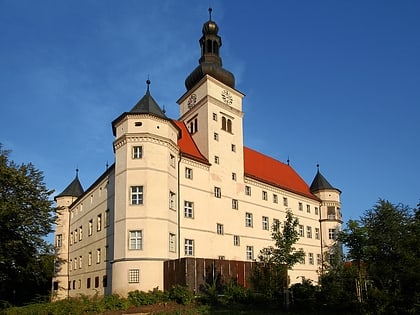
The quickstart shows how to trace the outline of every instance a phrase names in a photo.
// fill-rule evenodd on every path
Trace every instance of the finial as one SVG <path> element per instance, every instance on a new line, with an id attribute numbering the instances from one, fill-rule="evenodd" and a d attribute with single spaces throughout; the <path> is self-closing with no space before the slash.
<path id="1" fill-rule="evenodd" d="M 209 12 L 209 21 L 213 20 L 212 19 L 211 15 L 212 13 L 212 9 L 210 6 L 208 10 Z"/>
<path id="2" fill-rule="evenodd" d="M 290 160 L 288 155 L 287 164 L 288 165 L 290 165 Z"/>
<path id="3" fill-rule="evenodd" d="M 79 170 L 77 166 L 76 169 L 76 177 L 78 177 Z"/>
<path id="4" fill-rule="evenodd" d="M 317 170 L 319 173 L 319 168 L 320 166 L 318 162 L 316 166 L 317 166 Z"/>
<path id="5" fill-rule="evenodd" d="M 109 166 L 108 161 L 106 161 L 106 169 L 107 171 Z"/>
<path id="6" fill-rule="evenodd" d="M 147 88 L 147 92 L 149 92 L 149 87 L 151 83 L 150 78 L 149 80 L 149 76 L 148 74 L 148 79 L 146 80 Z"/>
<path id="7" fill-rule="evenodd" d="M 163 105 L 163 109 L 162 110 L 165 115 L 166 112 L 165 105 Z"/>

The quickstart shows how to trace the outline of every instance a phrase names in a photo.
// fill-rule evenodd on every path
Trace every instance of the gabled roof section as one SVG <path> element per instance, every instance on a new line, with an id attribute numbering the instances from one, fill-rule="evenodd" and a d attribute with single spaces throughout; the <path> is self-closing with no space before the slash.
<path id="1" fill-rule="evenodd" d="M 195 143 L 184 122 L 173 120 L 173 121 L 178 127 L 181 131 L 180 133 L 180 137 L 178 139 L 178 145 L 180 149 L 182 155 L 188 158 L 190 158 L 202 163 L 209 165 L 208 161 L 205 157 L 200 151 Z"/>
<path id="2" fill-rule="evenodd" d="M 60 194 L 55 197 L 55 199 L 59 197 L 77 197 L 81 196 L 84 192 L 83 188 L 78 178 L 78 174 L 76 172 L 76 176 L 75 178 Z"/>
<path id="3" fill-rule="evenodd" d="M 338 189 L 333 187 L 327 180 L 319 171 L 319 168 L 317 172 L 317 173 L 314 179 L 313 179 L 312 183 L 310 187 L 310 191 L 313 193 L 322 190 L 329 189 L 338 190 Z"/>
<path id="4" fill-rule="evenodd" d="M 246 176 L 276 187 L 316 200 L 320 200 L 316 196 L 312 194 L 307 184 L 296 172 L 292 167 L 270 157 L 249 148 L 245 147 L 243 148 L 244 158 L 244 171 Z"/>

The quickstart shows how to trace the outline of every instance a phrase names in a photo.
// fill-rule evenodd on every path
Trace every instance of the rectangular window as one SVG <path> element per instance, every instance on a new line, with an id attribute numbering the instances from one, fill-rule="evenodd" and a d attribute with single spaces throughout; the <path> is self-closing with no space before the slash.
<path id="1" fill-rule="evenodd" d="M 306 262 L 306 254 L 305 252 L 301 261 L 301 264 L 305 264 Z M 303 248 L 300 248 L 300 251 L 303 251 Z"/>
<path id="2" fill-rule="evenodd" d="M 99 286 L 99 276 L 95 277 L 95 288 L 98 288 Z"/>
<path id="3" fill-rule="evenodd" d="M 277 204 L 278 202 L 278 195 L 277 194 L 273 194 L 273 203 Z"/>
<path id="4" fill-rule="evenodd" d="M 218 133 L 215 132 L 214 135 L 214 139 L 215 141 L 219 141 L 219 137 Z"/>
<path id="5" fill-rule="evenodd" d="M 246 259 L 249 260 L 253 260 L 254 258 L 254 251 L 253 246 L 246 246 Z"/>
<path id="6" fill-rule="evenodd" d="M 129 234 L 129 249 L 132 250 L 141 250 L 142 248 L 142 231 L 140 230 L 136 230 L 134 231 L 130 231 Z"/>
<path id="7" fill-rule="evenodd" d="M 88 266 L 91 266 L 92 264 L 92 252 L 89 252 L 88 255 Z"/>
<path id="8" fill-rule="evenodd" d="M 184 254 L 187 256 L 193 256 L 194 252 L 194 240 L 189 239 L 185 239 L 184 248 Z"/>
<path id="9" fill-rule="evenodd" d="M 303 225 L 299 225 L 299 235 L 300 237 L 304 237 L 304 226 Z"/>
<path id="10" fill-rule="evenodd" d="M 175 162 L 176 164 L 175 158 L 176 157 L 172 154 L 170 154 L 170 163 L 171 167 L 175 168 Z"/>
<path id="11" fill-rule="evenodd" d="M 317 265 L 321 265 L 322 264 L 321 255 L 322 254 L 317 254 Z"/>
<path id="12" fill-rule="evenodd" d="M 176 235 L 172 233 L 169 233 L 169 251 L 172 252 L 176 252 Z"/>
<path id="13" fill-rule="evenodd" d="M 299 201 L 298 206 L 299 211 L 303 211 L 303 204 L 300 202 Z"/>
<path id="14" fill-rule="evenodd" d="M 143 186 L 131 186 L 131 204 L 134 205 L 139 205 L 143 204 Z"/>
<path id="15" fill-rule="evenodd" d="M 265 230 L 269 230 L 269 218 L 265 216 L 262 216 L 262 229 Z"/>
<path id="16" fill-rule="evenodd" d="M 328 219 L 330 220 L 334 220 L 336 219 L 335 212 L 336 214 L 335 207 L 333 206 L 329 206 L 327 207 L 327 211 Z"/>
<path id="17" fill-rule="evenodd" d="M 306 230 L 307 238 L 312 238 L 312 227 L 308 226 L 307 225 Z"/>
<path id="18" fill-rule="evenodd" d="M 73 245 L 73 232 L 70 232 L 70 245 Z"/>
<path id="19" fill-rule="evenodd" d="M 170 191 L 169 194 L 169 208 L 173 210 L 176 210 L 176 194 L 174 192 Z"/>
<path id="20" fill-rule="evenodd" d="M 132 158 L 135 159 L 141 159 L 142 157 L 142 146 L 133 146 L 132 154 Z"/>
<path id="21" fill-rule="evenodd" d="M 313 253 L 309 253 L 308 256 L 309 263 L 310 265 L 314 265 L 314 257 Z"/>
<path id="22" fill-rule="evenodd" d="M 86 287 L 89 289 L 91 286 L 91 278 L 87 278 Z"/>
<path id="23" fill-rule="evenodd" d="M 232 199 L 232 209 L 236 209 L 237 211 L 238 207 L 238 200 L 234 199 Z"/>
<path id="24" fill-rule="evenodd" d="M 78 261 L 77 256 L 74 260 L 74 270 L 77 270 L 77 263 Z"/>
<path id="25" fill-rule="evenodd" d="M 217 198 L 221 198 L 221 188 L 219 187 L 214 187 L 214 196 Z"/>
<path id="26" fill-rule="evenodd" d="M 236 145 L 235 144 L 231 144 L 231 150 L 232 152 L 236 152 Z"/>
<path id="27" fill-rule="evenodd" d="M 245 226 L 248 227 L 252 227 L 253 225 L 253 217 L 252 213 L 248 213 L 248 211 L 245 215 Z"/>
<path id="28" fill-rule="evenodd" d="M 193 179 L 193 170 L 190 168 L 186 167 L 185 170 L 185 177 L 188 179 Z"/>
<path id="29" fill-rule="evenodd" d="M 239 235 L 235 235 L 233 236 L 234 246 L 240 246 L 240 237 Z"/>
<path id="30" fill-rule="evenodd" d="M 251 187 L 249 186 L 245 186 L 245 195 L 251 196 Z"/>
<path id="31" fill-rule="evenodd" d="M 194 208 L 194 203 L 190 201 L 184 201 L 184 216 L 187 218 L 193 218 L 194 216 L 193 210 Z"/>
<path id="32" fill-rule="evenodd" d="M 215 164 L 219 164 L 220 162 L 219 156 L 214 156 L 214 162 Z"/>
<path id="33" fill-rule="evenodd" d="M 221 224 L 217 223 L 217 234 L 222 235 L 224 234 L 224 229 L 223 224 Z"/>
<path id="34" fill-rule="evenodd" d="M 83 266 L 82 262 L 83 258 L 82 260 L 82 256 L 79 256 L 79 269 L 82 268 L 82 264 Z"/>
<path id="35" fill-rule="evenodd" d="M 217 114 L 215 113 L 214 112 L 212 116 L 214 121 L 217 121 Z"/>
<path id="36" fill-rule="evenodd" d="M 320 238 L 320 232 L 319 228 L 315 228 L 315 239 L 319 240 Z"/>
<path id="37" fill-rule="evenodd" d="M 71 272 L 73 268 L 73 262 L 71 258 L 69 262 L 69 268 Z"/>
<path id="38" fill-rule="evenodd" d="M 273 222 L 272 228 L 274 232 L 278 232 L 280 228 L 280 223 L 279 219 L 275 219 L 274 217 Z"/>
<path id="39" fill-rule="evenodd" d="M 102 283 L 103 287 L 107 287 L 107 275 L 104 275 L 102 279 Z"/>
<path id="40" fill-rule="evenodd" d="M 268 195 L 266 191 L 262 191 L 262 200 L 268 200 Z"/>
<path id="41" fill-rule="evenodd" d="M 335 240 L 336 238 L 336 229 L 329 229 L 329 239 L 331 240 Z"/>
<path id="42" fill-rule="evenodd" d="M 140 281 L 140 270 L 138 269 L 129 269 L 128 279 L 128 283 L 139 283 Z"/>
<path id="43" fill-rule="evenodd" d="M 314 209 L 315 215 L 318 215 L 319 214 L 318 209 L 318 207 L 315 207 Z"/>
<path id="44" fill-rule="evenodd" d="M 77 243 L 78 237 L 78 232 L 77 228 L 74 232 L 74 243 Z"/>
<path id="45" fill-rule="evenodd" d="M 283 206 L 286 206 L 287 208 L 288 204 L 288 199 L 285 197 L 283 197 Z"/>
<path id="46" fill-rule="evenodd" d="M 98 265 L 101 261 L 101 250 L 102 249 L 98 248 L 96 254 L 97 254 L 96 257 L 96 262 Z"/>
<path id="47" fill-rule="evenodd" d="M 232 172 L 232 180 L 235 181 L 237 180 L 237 176 L 235 172 Z"/>
<path id="48" fill-rule="evenodd" d="M 91 220 L 93 219 L 89 220 L 88 227 L 88 236 L 91 236 L 93 232 L 93 220 Z"/>
<path id="49" fill-rule="evenodd" d="M 104 223 L 105 227 L 108 227 L 109 225 L 109 210 L 108 208 L 105 212 L 105 218 Z"/>
<path id="50" fill-rule="evenodd" d="M 83 237 L 83 229 L 81 225 L 79 228 L 79 241 L 82 241 Z"/>
<path id="51" fill-rule="evenodd" d="M 102 229 L 102 214 L 98 214 L 100 215 L 97 215 L 97 231 L 101 231 Z"/>
<path id="52" fill-rule="evenodd" d="M 312 212 L 311 211 L 310 209 L 310 205 L 306 205 L 307 214 L 308 213 Z"/>
<path id="53" fill-rule="evenodd" d="M 56 234 L 56 247 L 62 247 L 62 234 L 58 234 L 57 236 Z"/>

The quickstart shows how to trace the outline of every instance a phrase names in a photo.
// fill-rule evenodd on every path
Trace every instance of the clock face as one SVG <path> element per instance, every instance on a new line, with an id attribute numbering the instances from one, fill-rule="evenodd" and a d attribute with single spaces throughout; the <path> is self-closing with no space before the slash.
<path id="1" fill-rule="evenodd" d="M 226 90 L 223 90 L 221 94 L 223 102 L 224 102 L 229 105 L 231 105 L 233 101 L 233 98 L 230 92 Z"/>
<path id="2" fill-rule="evenodd" d="M 197 98 L 196 94 L 192 94 L 188 100 L 188 101 L 187 105 L 190 110 L 196 103 L 197 99 Z"/>

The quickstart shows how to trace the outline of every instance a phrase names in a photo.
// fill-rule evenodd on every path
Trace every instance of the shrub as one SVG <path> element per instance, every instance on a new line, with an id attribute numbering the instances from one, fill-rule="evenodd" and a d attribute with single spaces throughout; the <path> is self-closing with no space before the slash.
<path id="1" fill-rule="evenodd" d="M 190 304 L 194 300 L 194 296 L 193 292 L 190 291 L 188 287 L 179 285 L 175 285 L 170 288 L 169 293 L 169 299 L 174 301 L 180 304 L 186 305 Z"/>

